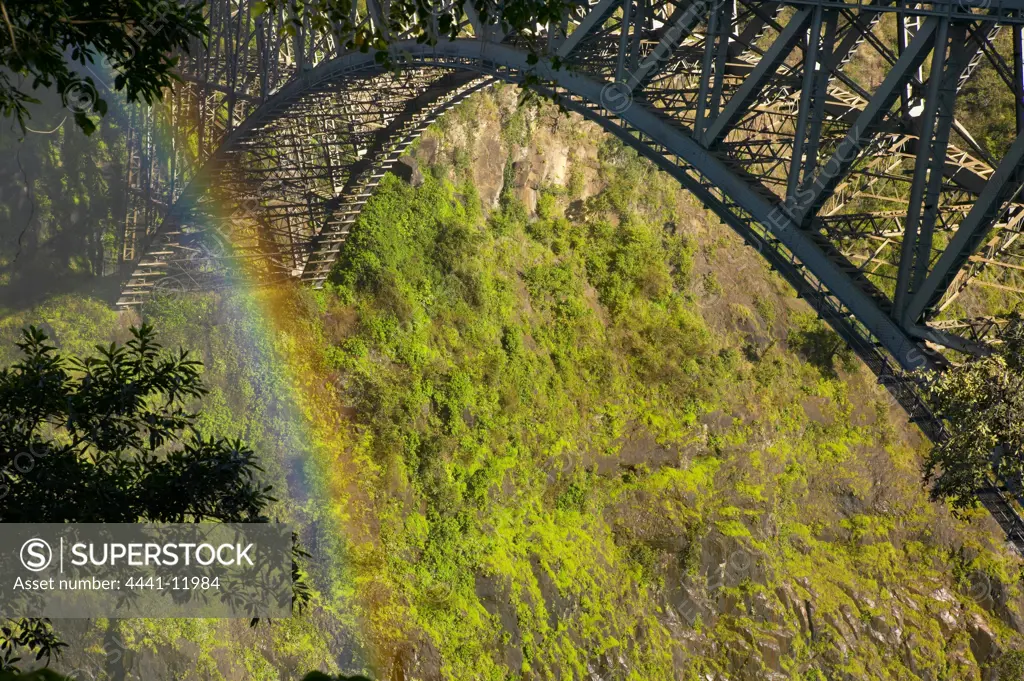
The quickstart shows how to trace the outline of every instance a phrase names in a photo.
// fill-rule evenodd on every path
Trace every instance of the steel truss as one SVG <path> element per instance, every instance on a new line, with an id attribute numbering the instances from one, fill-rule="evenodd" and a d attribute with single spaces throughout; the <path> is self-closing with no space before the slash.
<path id="1" fill-rule="evenodd" d="M 497 24 L 484 25 L 470 7 L 459 26 L 460 38 L 431 46 L 381 24 L 381 6 L 370 0 L 358 21 L 381 28 L 390 39 L 388 70 L 371 53 L 341 52 L 345 35 L 282 34 L 285 15 L 254 17 L 251 0 L 216 0 L 208 5 L 214 38 L 182 60 L 182 84 L 154 114 L 137 116 L 130 143 L 130 197 L 122 250 L 129 275 L 119 305 L 140 305 L 154 289 L 206 289 L 228 284 L 241 273 L 261 284 L 293 278 L 321 286 L 359 212 L 386 171 L 431 121 L 469 94 L 497 80 L 528 85 L 596 122 L 675 177 L 763 255 L 857 352 L 930 438 L 945 438 L 942 422 L 922 401 L 915 369 L 943 369 L 961 353 L 985 353 L 1001 320 L 973 313 L 980 289 L 999 290 L 1007 312 L 1024 287 L 1024 260 L 1018 239 L 1024 218 L 1024 0 L 995 0 L 976 10 L 965 2 L 766 0 L 599 0 L 574 4 L 559 25 L 540 26 L 529 35 L 509 35 Z M 979 142 L 961 119 L 958 98 L 973 76 L 991 69 L 1017 128 L 1000 140 Z M 1019 495 L 1019 481 L 1006 481 L 985 491 L 983 499 L 1016 546 L 1024 552 L 1024 526 L 1006 498 Z M 156 149 L 160 125 L 180 132 L 169 148 Z"/>

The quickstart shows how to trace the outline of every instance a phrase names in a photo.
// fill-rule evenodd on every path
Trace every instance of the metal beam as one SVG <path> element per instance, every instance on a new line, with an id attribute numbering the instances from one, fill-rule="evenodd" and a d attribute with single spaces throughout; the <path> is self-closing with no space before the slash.
<path id="1" fill-rule="evenodd" d="M 817 7 L 812 18 L 804 61 L 804 75 L 801 90 L 801 95 L 787 184 L 787 197 L 793 195 L 802 178 L 812 173 L 815 167 L 820 129 L 824 114 L 824 101 L 826 97 L 831 57 L 828 53 L 834 40 L 838 12 L 829 10 L 824 39 L 821 34 L 825 11 Z M 823 60 L 822 53 L 826 55 Z"/>
<path id="2" fill-rule="evenodd" d="M 633 28 L 629 51 L 629 56 L 627 67 L 630 72 L 635 72 L 638 67 L 641 48 L 641 44 L 644 33 L 647 27 L 647 21 L 649 9 L 648 4 L 648 0 L 636 0 L 636 5 L 631 14 Z"/>
<path id="3" fill-rule="evenodd" d="M 817 168 L 817 160 L 828 97 L 828 85 L 833 70 L 840 67 L 843 52 L 835 52 L 827 63 L 820 63 L 813 85 L 814 89 L 810 125 L 803 148 L 804 166 L 799 182 L 813 174 Z M 828 9 L 825 13 L 825 31 L 823 39 L 823 49 L 828 50 L 834 43 L 838 22 L 838 11 Z"/>
<path id="4" fill-rule="evenodd" d="M 562 60 L 566 59 L 587 36 L 602 25 L 621 0 L 601 0 L 598 4 L 587 14 L 573 32 L 566 38 L 555 52 L 555 56 Z"/>
<path id="5" fill-rule="evenodd" d="M 627 84 L 635 91 L 661 70 L 669 61 L 685 37 L 689 35 L 695 26 L 703 20 L 708 9 L 708 3 L 704 0 L 684 0 L 677 5 L 663 31 L 658 43 L 630 74 Z"/>
<path id="6" fill-rule="evenodd" d="M 616 82 L 623 82 L 627 58 L 630 46 L 630 31 L 632 20 L 632 14 L 633 0 L 621 0 L 622 15 L 619 39 L 619 49 L 617 57 L 615 79 Z"/>
<path id="7" fill-rule="evenodd" d="M 747 179 L 736 172 L 661 115 L 642 106 L 630 106 L 618 116 L 629 126 L 641 132 L 655 145 L 701 173 L 756 221 L 766 226 L 774 237 L 834 296 L 838 299 L 905 369 L 911 370 L 928 366 L 931 360 L 918 343 L 895 323 L 879 305 L 879 301 L 864 291 L 843 265 L 833 260 L 815 236 L 800 229 L 784 212 L 780 206 L 751 189 Z M 591 102 L 599 103 L 603 84 L 582 74 L 554 68 L 549 63 L 531 64 L 527 51 L 509 45 L 461 39 L 432 46 L 409 41 L 396 42 L 391 49 L 392 59 L 410 67 L 423 66 L 468 69 L 512 80 L 523 80 L 530 74 Z M 372 54 L 352 53 L 320 64 L 310 71 L 300 74 L 274 94 L 229 134 L 220 148 L 212 157 L 214 164 L 225 157 L 230 149 L 258 131 L 306 93 L 355 73 L 367 73 L 369 69 L 379 69 Z M 203 191 L 203 180 L 197 178 L 185 192 L 194 202 Z M 178 202 L 170 212 L 181 215 L 187 201 Z"/>
<path id="8" fill-rule="evenodd" d="M 922 285 L 930 264 L 934 231 L 942 189 L 943 171 L 945 167 L 950 133 L 955 117 L 955 104 L 960 75 L 970 58 L 970 52 L 965 43 L 967 26 L 961 22 L 949 27 L 949 49 L 948 64 L 945 74 L 941 76 L 937 94 L 938 102 L 931 156 L 938 161 L 928 176 L 924 195 L 923 214 L 920 219 L 920 229 L 910 288 L 915 291 Z"/>
<path id="9" fill-rule="evenodd" d="M 849 22 L 842 40 L 833 53 L 832 60 L 828 67 L 830 71 L 841 69 L 852 57 L 854 52 L 861 43 L 867 39 L 881 15 L 876 13 L 849 13 L 848 18 Z M 869 5 L 883 6 L 891 4 L 894 0 L 869 0 Z"/>
<path id="10" fill-rule="evenodd" d="M 721 8 L 718 18 L 715 34 L 716 50 L 714 69 L 714 81 L 709 104 L 709 112 L 712 117 L 716 117 L 720 112 L 722 96 L 727 72 L 730 40 L 733 33 L 733 3 L 720 2 Z"/>
<path id="11" fill-rule="evenodd" d="M 956 82 L 948 83 L 952 73 L 959 80 L 959 69 L 955 57 L 957 47 L 963 52 L 963 30 L 955 32 L 950 46 L 950 23 L 942 22 L 937 28 L 924 114 L 920 124 L 920 134 L 908 209 L 901 249 L 897 282 L 894 297 L 894 317 L 901 318 L 916 273 L 922 269 L 926 272 L 930 263 L 928 257 L 931 241 L 931 225 L 922 220 L 922 209 L 938 201 L 937 191 L 946 159 L 946 148 L 953 116 L 952 103 L 947 90 L 952 89 L 954 95 Z M 928 249 L 922 254 L 919 244 L 925 244 Z M 947 61 L 947 53 L 950 49 L 954 52 Z M 940 108 L 946 115 L 940 116 Z M 919 240 L 919 228 L 922 233 Z"/>
<path id="12" fill-rule="evenodd" d="M 917 321 L 925 310 L 935 304 L 963 266 L 992 230 L 993 226 L 1005 203 L 1021 193 L 1024 185 L 1024 136 L 1018 136 L 938 260 L 933 270 L 926 278 L 919 291 L 915 292 L 908 304 L 905 317 L 912 321 Z"/>
<path id="13" fill-rule="evenodd" d="M 1024 0 L 996 0 L 987 5 L 984 0 L 976 0 L 960 3 L 943 0 L 930 0 L 926 2 L 908 2 L 905 11 L 909 16 L 952 20 L 979 21 L 990 23 L 1024 24 Z M 787 0 L 787 4 L 799 7 L 821 6 L 832 9 L 855 9 L 868 12 L 891 13 L 898 12 L 896 8 L 885 6 L 874 6 L 867 3 L 852 3 L 847 0 Z M 999 11 L 977 14 L 974 9 L 986 6 Z"/>
<path id="14" fill-rule="evenodd" d="M 721 81 L 723 73 L 715 74 L 713 68 L 715 61 L 716 52 L 719 46 L 717 41 L 721 34 L 721 27 L 726 10 L 725 2 L 718 2 L 713 6 L 712 11 L 708 19 L 708 28 L 704 40 L 702 68 L 702 73 L 697 100 L 697 106 L 695 114 L 694 133 L 698 137 L 703 134 L 706 119 L 715 116 L 718 112 L 712 111 L 709 115 L 709 95 L 713 82 L 717 86 Z"/>
<path id="15" fill-rule="evenodd" d="M 971 340 L 945 330 L 913 324 L 907 325 L 909 333 L 924 340 L 974 356 L 986 356 L 992 354 L 992 348 L 984 343 Z"/>
<path id="16" fill-rule="evenodd" d="M 757 96 L 775 74 L 779 66 L 790 53 L 803 34 L 808 23 L 814 14 L 814 9 L 803 9 L 796 13 L 753 70 L 747 77 L 722 111 L 712 122 L 705 133 L 701 134 L 699 130 L 696 131 L 703 146 L 710 148 L 723 138 L 732 126 L 750 107 Z"/>
<path id="17" fill-rule="evenodd" d="M 482 40 L 489 40 L 488 29 L 483 22 L 474 5 L 473 0 L 464 0 L 463 4 L 463 8 L 473 30 L 475 36 Z"/>
<path id="18" fill-rule="evenodd" d="M 371 18 L 371 22 L 377 27 L 386 40 L 390 38 L 390 30 L 385 19 L 385 15 L 380 6 L 379 0 L 365 0 L 368 12 Z"/>
<path id="19" fill-rule="evenodd" d="M 1016 132 L 1018 136 L 1024 135 L 1024 26 L 1016 25 L 1012 28 L 1013 52 L 1013 91 L 1015 102 L 1015 110 Z"/>
<path id="20" fill-rule="evenodd" d="M 889 112 L 901 89 L 927 56 L 934 41 L 934 35 L 940 20 L 929 16 L 906 51 L 899 58 L 867 105 L 862 111 L 844 139 L 839 144 L 829 161 L 817 171 L 812 179 L 808 180 L 798 192 L 799 200 L 788 206 L 794 219 L 802 225 L 806 225 L 830 196 L 842 178 L 853 164 L 862 149 L 873 136 L 879 124 Z"/>
<path id="21" fill-rule="evenodd" d="M 763 34 L 769 22 L 774 20 L 781 8 L 778 3 L 768 2 L 760 2 L 756 5 L 758 12 L 751 11 L 751 15 L 734 42 L 730 43 L 729 52 L 729 60 L 734 61 L 745 52 L 752 49 L 753 45 Z"/>

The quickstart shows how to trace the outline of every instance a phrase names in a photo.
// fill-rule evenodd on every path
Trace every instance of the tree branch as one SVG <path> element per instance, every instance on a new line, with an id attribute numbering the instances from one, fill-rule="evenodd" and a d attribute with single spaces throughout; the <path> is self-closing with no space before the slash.
<path id="1" fill-rule="evenodd" d="M 6 24 L 8 28 L 12 43 L 12 47 L 15 53 L 20 55 L 17 46 L 14 31 L 8 15 L 5 3 L 1 0 L 0 1 L 0 11 L 1 9 Z"/>

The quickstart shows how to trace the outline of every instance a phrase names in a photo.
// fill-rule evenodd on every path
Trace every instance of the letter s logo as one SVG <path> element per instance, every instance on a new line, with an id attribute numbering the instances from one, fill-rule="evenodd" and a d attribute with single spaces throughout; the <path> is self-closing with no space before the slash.
<path id="1" fill-rule="evenodd" d="M 47 542 L 38 538 L 33 538 L 25 542 L 21 548 L 20 555 L 21 562 L 25 568 L 33 572 L 38 572 L 49 566 L 52 561 L 52 552 L 51 548 Z"/>

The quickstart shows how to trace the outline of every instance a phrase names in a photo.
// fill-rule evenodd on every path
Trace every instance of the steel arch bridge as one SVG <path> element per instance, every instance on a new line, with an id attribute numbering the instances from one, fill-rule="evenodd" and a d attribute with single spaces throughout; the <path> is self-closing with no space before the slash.
<path id="1" fill-rule="evenodd" d="M 456 39 L 423 42 L 386 24 L 389 0 L 364 0 L 353 8 L 353 21 L 386 37 L 386 55 L 342 49 L 351 36 L 300 28 L 288 36 L 286 11 L 255 16 L 252 0 L 215 0 L 207 5 L 212 36 L 180 61 L 181 84 L 158 109 L 133 113 L 122 259 L 128 276 L 118 305 L 139 305 L 155 290 L 209 289 L 229 284 L 243 260 L 246 272 L 264 284 L 292 278 L 322 286 L 361 208 L 387 170 L 430 123 L 471 93 L 500 80 L 530 87 L 602 126 L 677 179 L 763 255 L 855 350 L 931 439 L 943 439 L 943 426 L 922 401 L 912 370 L 944 367 L 964 354 L 986 354 L 1003 320 L 975 312 L 995 306 L 1007 311 L 1024 287 L 1024 39 L 1024 0 L 785 0 L 573 0 L 560 22 L 517 33 L 481 19 L 471 2 L 441 0 L 438 9 L 460 15 Z M 982 492 L 982 500 L 1023 553 L 1024 526 L 1007 498 L 1020 498 L 1020 481 L 1003 481 Z M 985 101 L 992 127 L 970 130 L 967 99 Z M 181 132 L 170 145 L 160 143 L 167 128 Z"/>

